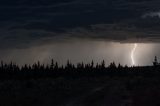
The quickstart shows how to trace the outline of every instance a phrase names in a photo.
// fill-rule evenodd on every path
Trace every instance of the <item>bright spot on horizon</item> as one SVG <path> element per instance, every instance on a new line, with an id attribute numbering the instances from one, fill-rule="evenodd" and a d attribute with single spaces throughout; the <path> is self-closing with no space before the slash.
<path id="1" fill-rule="evenodd" d="M 131 58 L 132 64 L 134 67 L 135 63 L 134 54 L 136 49 L 138 45 L 135 43 L 133 48 L 131 52 Z"/>

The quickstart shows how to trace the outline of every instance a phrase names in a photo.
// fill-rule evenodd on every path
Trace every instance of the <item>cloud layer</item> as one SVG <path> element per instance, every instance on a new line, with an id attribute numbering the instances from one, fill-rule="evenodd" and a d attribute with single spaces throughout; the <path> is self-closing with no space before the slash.
<path id="1" fill-rule="evenodd" d="M 53 42 L 76 38 L 99 39 L 109 40 L 113 41 L 122 42 L 159 42 L 160 34 L 160 19 L 158 13 L 160 9 L 160 0 L 1 0 L 0 5 L 0 14 L 1 12 L 0 21 L 0 49 L 22 48 L 26 48 L 34 46 L 44 45 Z"/>

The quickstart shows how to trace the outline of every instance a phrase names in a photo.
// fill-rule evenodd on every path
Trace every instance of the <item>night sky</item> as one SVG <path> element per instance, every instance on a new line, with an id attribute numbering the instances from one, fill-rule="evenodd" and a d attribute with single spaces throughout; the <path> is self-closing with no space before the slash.
<path id="1" fill-rule="evenodd" d="M 39 60 L 43 63 L 48 63 L 52 57 L 61 64 L 65 64 L 68 59 L 74 63 L 83 61 L 87 63 L 93 60 L 99 62 L 104 59 L 108 65 L 112 61 L 118 63 L 130 65 L 151 65 L 155 55 L 160 56 L 160 1 L 158 0 L 0 0 L 0 60 L 7 61 L 13 61 L 19 64 L 25 64 L 23 63 L 31 64 L 38 60 Z M 135 44 L 137 45 L 134 51 Z"/>

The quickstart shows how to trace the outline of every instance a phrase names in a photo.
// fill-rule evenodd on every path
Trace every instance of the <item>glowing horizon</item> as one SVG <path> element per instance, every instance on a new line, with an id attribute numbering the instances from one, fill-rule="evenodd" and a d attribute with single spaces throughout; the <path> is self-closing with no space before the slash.
<path id="1" fill-rule="evenodd" d="M 8 63 L 12 61 L 20 65 L 27 64 L 33 64 L 38 61 L 45 64 L 50 64 L 50 59 L 54 58 L 54 61 L 56 61 L 61 65 L 65 65 L 68 59 L 75 65 L 80 62 L 89 63 L 93 60 L 96 63 L 101 63 L 102 60 L 105 60 L 106 64 L 106 66 L 110 65 L 110 63 L 114 61 L 117 66 L 119 63 L 124 66 L 126 65 L 129 66 L 139 65 L 138 66 L 152 65 L 152 61 L 155 56 L 160 57 L 160 44 L 158 43 L 123 43 L 115 42 L 91 40 L 85 40 L 77 39 L 79 40 L 74 40 L 71 42 L 56 42 L 52 44 L 44 45 L 42 45 L 30 48 L 22 49 L 4 50 L 0 50 L 0 55 L 1 53 L 0 60 L 2 60 Z"/>

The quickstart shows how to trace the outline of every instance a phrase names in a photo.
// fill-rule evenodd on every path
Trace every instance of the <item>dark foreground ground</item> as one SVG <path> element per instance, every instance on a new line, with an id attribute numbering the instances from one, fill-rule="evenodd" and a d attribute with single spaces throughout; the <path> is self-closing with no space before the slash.
<path id="1" fill-rule="evenodd" d="M 103 76 L 101 77 L 88 77 L 70 78 L 66 77 L 50 78 L 46 78 L 33 80 L 8 80 L 0 81 L 0 106 L 37 106 L 91 106 L 160 106 L 160 78 L 158 77 L 151 77 L 153 76 L 147 77 L 138 76 L 130 77 L 125 76 L 121 77 L 115 77 Z"/>

